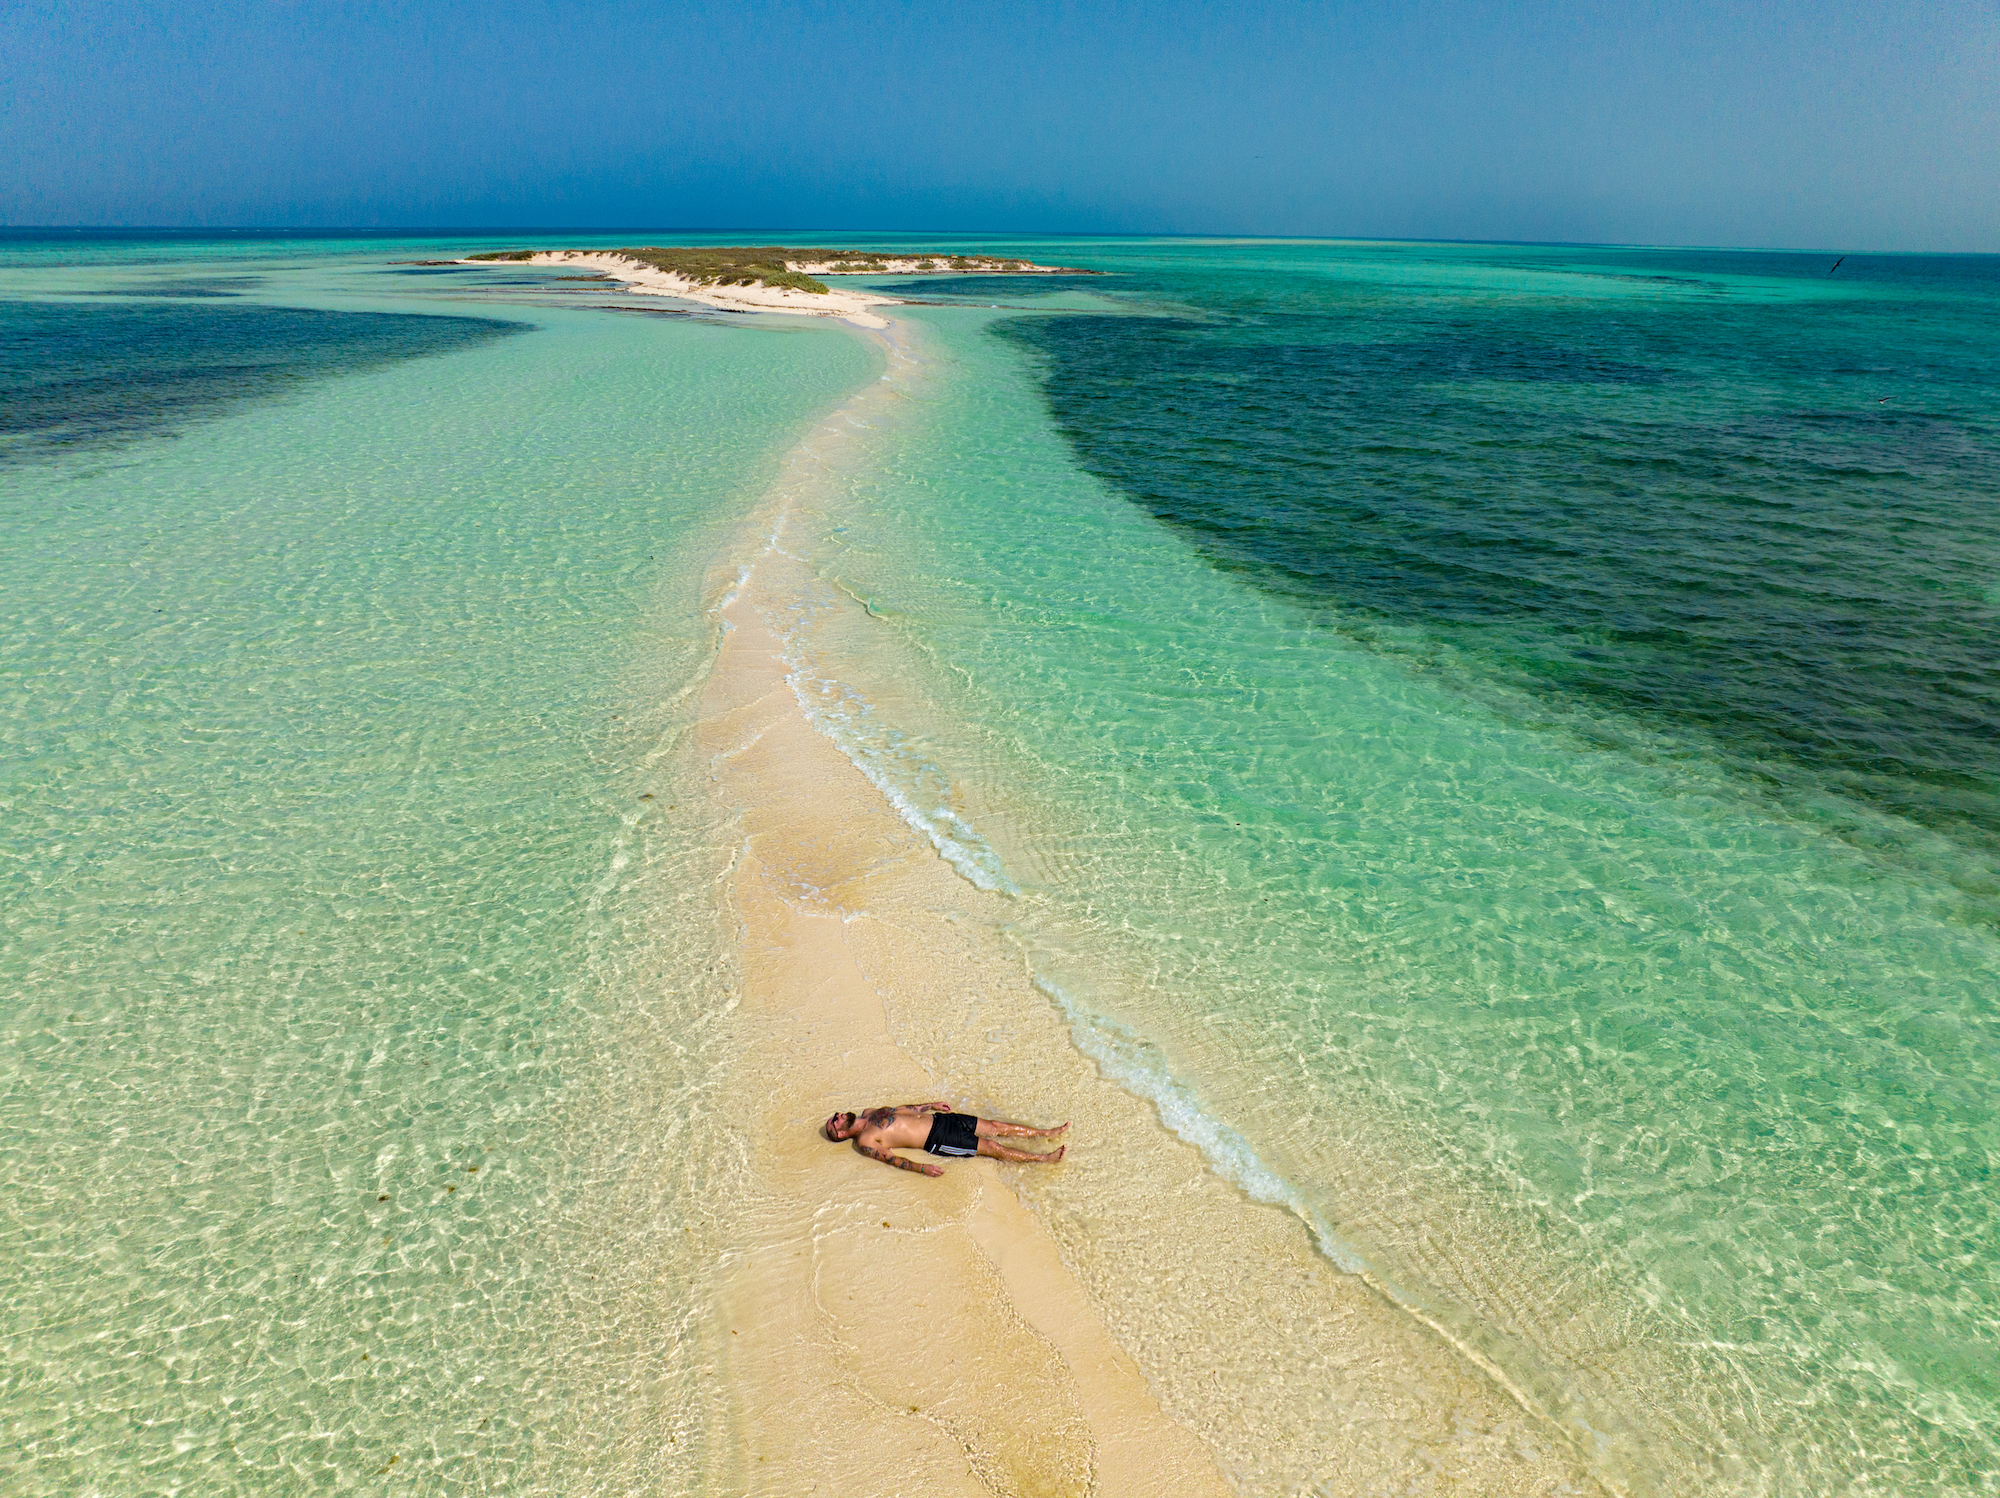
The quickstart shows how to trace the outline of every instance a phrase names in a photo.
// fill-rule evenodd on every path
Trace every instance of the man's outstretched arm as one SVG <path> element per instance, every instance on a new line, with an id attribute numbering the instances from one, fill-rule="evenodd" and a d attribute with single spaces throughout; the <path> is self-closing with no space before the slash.
<path id="1" fill-rule="evenodd" d="M 948 1102 L 941 1100 L 925 1102 L 915 1102 L 902 1105 L 903 1108 L 922 1113 L 948 1113 L 952 1111 L 952 1107 Z"/>
<path id="2" fill-rule="evenodd" d="M 942 1167 L 910 1160 L 885 1149 L 881 1149 L 863 1145 L 858 1139 L 853 1142 L 856 1151 L 870 1158 L 898 1168 L 934 1177 L 943 1175 Z"/>

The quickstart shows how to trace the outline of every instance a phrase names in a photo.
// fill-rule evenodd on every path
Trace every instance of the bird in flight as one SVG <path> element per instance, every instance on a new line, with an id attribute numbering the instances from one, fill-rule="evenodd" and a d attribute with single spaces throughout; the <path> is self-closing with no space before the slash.
<path id="1" fill-rule="evenodd" d="M 1839 268 L 1840 264 L 1844 263 L 1845 255 L 1837 259 L 1827 273 L 1829 277 Z"/>

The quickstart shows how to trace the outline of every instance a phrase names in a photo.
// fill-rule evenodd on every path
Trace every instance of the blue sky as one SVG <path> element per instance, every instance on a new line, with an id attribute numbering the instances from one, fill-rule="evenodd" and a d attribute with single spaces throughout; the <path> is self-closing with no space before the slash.
<path id="1" fill-rule="evenodd" d="M 2000 251 L 2000 6 L 1981 0 L 1928 4 L 1616 3 L 1039 3 L 556 4 L 551 0 L 214 0 L 201 4 L 16 1 L 0 10 L 0 223 L 277 226 L 528 225 L 1297 234 Z"/>

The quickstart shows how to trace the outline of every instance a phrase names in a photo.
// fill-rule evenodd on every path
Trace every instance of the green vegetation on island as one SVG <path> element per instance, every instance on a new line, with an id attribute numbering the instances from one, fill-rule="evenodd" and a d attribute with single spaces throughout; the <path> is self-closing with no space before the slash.
<path id="1" fill-rule="evenodd" d="M 927 273 L 944 272 L 1027 273 L 1047 270 L 1017 258 L 976 255 L 951 255 L 764 246 L 712 247 L 655 247 L 587 251 L 623 257 L 684 277 L 698 285 L 765 286 L 824 294 L 827 285 L 793 266 L 810 265 L 824 274 L 894 273 L 909 270 Z M 479 253 L 466 258 L 478 261 L 528 261 L 540 251 L 519 250 Z"/>
<path id="2" fill-rule="evenodd" d="M 824 294 L 828 287 L 811 277 L 791 270 L 786 262 L 790 258 L 806 259 L 806 252 L 796 252 L 777 247 L 647 247 L 614 249 L 591 252 L 628 258 L 683 277 L 699 285 L 771 286 Z M 542 252 L 524 250 L 471 255 L 468 259 L 490 261 L 525 261 Z"/>

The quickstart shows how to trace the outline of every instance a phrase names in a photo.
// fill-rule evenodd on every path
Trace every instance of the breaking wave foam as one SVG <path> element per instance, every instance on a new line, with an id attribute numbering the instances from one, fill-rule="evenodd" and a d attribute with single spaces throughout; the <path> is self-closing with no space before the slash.
<path id="1" fill-rule="evenodd" d="M 791 657 L 787 679 L 809 723 L 836 745 L 907 824 L 925 836 L 942 858 L 965 879 L 980 889 L 1017 898 L 1021 892 L 990 843 L 950 805 L 950 782 L 939 765 L 911 748 L 901 733 L 880 724 L 872 704 L 845 684 L 812 674 L 796 657 Z"/>
<path id="2" fill-rule="evenodd" d="M 1069 1024 L 1076 1046 L 1096 1063 L 1105 1076 L 1153 1104 L 1166 1128 L 1199 1151 L 1216 1171 L 1256 1201 L 1286 1209 L 1301 1219 L 1326 1258 L 1347 1274 L 1364 1274 L 1369 1267 L 1357 1252 L 1345 1242 L 1289 1182 L 1268 1167 L 1238 1132 L 1208 1114 L 1189 1090 L 1172 1075 L 1158 1049 L 1119 1022 L 1089 1010 L 1052 982 L 1036 975 L 1035 985 L 1052 999 Z"/>

